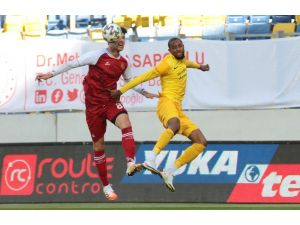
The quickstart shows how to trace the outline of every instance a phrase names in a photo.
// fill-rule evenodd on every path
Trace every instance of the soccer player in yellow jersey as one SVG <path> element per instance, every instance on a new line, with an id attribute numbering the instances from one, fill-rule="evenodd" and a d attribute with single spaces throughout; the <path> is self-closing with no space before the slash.
<path id="1" fill-rule="evenodd" d="M 132 80 L 118 90 L 115 91 L 111 90 L 111 95 L 116 98 L 120 98 L 120 95 L 131 89 L 139 84 L 159 76 L 161 80 L 162 91 L 160 94 L 157 109 L 157 114 L 163 125 L 166 129 L 160 136 L 154 147 L 152 152 L 147 157 L 143 165 L 147 169 L 153 173 L 159 175 L 163 178 L 168 189 L 174 192 L 173 179 L 174 174 L 177 169 L 195 159 L 205 148 L 207 144 L 206 139 L 198 127 L 186 116 L 182 110 L 182 103 L 185 93 L 187 77 L 187 68 L 193 68 L 205 71 L 209 71 L 209 64 L 201 65 L 185 59 L 184 43 L 178 38 L 172 38 L 168 41 L 169 53 L 158 65 L 141 75 Z M 163 171 L 159 171 L 156 166 L 155 161 L 157 156 L 161 151 L 170 141 L 176 133 L 186 136 L 192 141 L 192 145 L 187 148 L 182 155 L 175 160 L 174 164 Z"/>

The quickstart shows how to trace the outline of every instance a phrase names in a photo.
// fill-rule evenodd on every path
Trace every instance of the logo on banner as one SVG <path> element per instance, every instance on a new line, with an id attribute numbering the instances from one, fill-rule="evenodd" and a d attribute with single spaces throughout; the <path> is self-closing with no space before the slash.
<path id="1" fill-rule="evenodd" d="M 76 100 L 76 99 L 78 95 L 78 89 L 74 88 L 72 91 L 68 90 L 67 93 L 68 97 L 68 101 L 72 101 Z"/>
<path id="2" fill-rule="evenodd" d="M 63 96 L 63 91 L 60 89 L 56 89 L 52 92 L 51 99 L 54 104 L 60 103 L 59 102 L 62 100 Z"/>
<path id="3" fill-rule="evenodd" d="M 269 165 L 247 165 L 244 171 L 241 175 L 237 183 L 227 201 L 230 202 L 285 202 L 300 202 L 300 174 L 299 172 L 300 164 L 273 164 Z M 248 179 L 250 177 L 248 176 L 257 178 L 253 181 Z M 253 171 L 253 175 L 250 175 L 249 169 Z"/>
<path id="4" fill-rule="evenodd" d="M 259 178 L 260 174 L 260 172 L 257 166 L 253 165 L 250 165 L 246 170 L 244 175 L 245 175 L 246 180 L 250 182 L 254 182 Z"/>
<path id="5" fill-rule="evenodd" d="M 91 154 L 80 153 L 82 157 L 71 157 L 67 156 L 55 157 L 50 157 L 32 154 L 9 154 L 4 156 L 2 164 L 0 190 L 0 196 L 14 196 L 37 195 L 41 196 L 50 195 L 67 195 L 71 194 L 78 195 L 86 193 L 90 193 L 96 195 L 100 192 L 101 186 L 95 164 Z M 107 157 L 107 175 L 108 179 L 112 178 L 113 165 L 114 157 Z"/>
<path id="6" fill-rule="evenodd" d="M 34 190 L 34 186 L 36 166 L 37 156 L 35 155 L 6 155 L 3 160 L 1 186 L 1 195 L 31 195 Z"/>
<path id="7" fill-rule="evenodd" d="M 271 144 L 212 144 L 207 146 L 206 150 L 197 156 L 192 162 L 181 167 L 175 172 L 175 183 L 236 183 L 242 174 L 243 178 L 248 182 L 257 182 L 262 173 L 260 168 L 255 164 L 269 164 L 279 145 Z M 168 168 L 180 156 L 189 145 L 190 144 L 169 144 L 158 156 L 156 159 L 156 164 L 160 170 Z M 143 172 L 129 178 L 124 175 L 123 182 L 126 183 L 158 183 L 163 181 L 157 176 L 152 175 L 149 171 L 145 170 Z M 151 153 L 154 145 L 146 144 L 142 144 L 137 152 L 137 161 L 142 162 L 147 158 L 147 154 Z M 262 151 L 265 153 L 261 156 L 257 157 Z M 248 165 L 246 169 L 244 167 Z"/>
<path id="8" fill-rule="evenodd" d="M 42 104 L 46 103 L 47 99 L 47 90 L 36 90 L 35 93 L 35 103 L 38 104 Z"/>
<path id="9" fill-rule="evenodd" d="M 80 99 L 82 103 L 85 103 L 85 94 L 83 89 L 81 89 L 80 94 Z"/>
<path id="10" fill-rule="evenodd" d="M 6 59 L 2 57 L 4 56 L 0 56 L 0 69 L 1 67 L 0 74 L 0 107 L 10 101 L 10 100 L 13 96 L 15 92 L 17 83 L 16 71 L 14 70 L 15 66 L 13 59 Z"/>

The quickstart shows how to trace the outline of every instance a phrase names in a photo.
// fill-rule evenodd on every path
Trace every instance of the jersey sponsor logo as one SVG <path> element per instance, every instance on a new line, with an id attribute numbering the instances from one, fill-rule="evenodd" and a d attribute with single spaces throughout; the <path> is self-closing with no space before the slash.
<path id="1" fill-rule="evenodd" d="M 1 195 L 31 195 L 34 190 L 35 174 L 36 168 L 37 156 L 33 154 L 31 155 L 6 155 L 3 160 L 2 168 L 1 185 Z"/>
<path id="2" fill-rule="evenodd" d="M 110 66 L 110 64 L 107 60 L 107 63 L 106 61 L 104 65 L 106 66 Z"/>
<path id="3" fill-rule="evenodd" d="M 174 183 L 236 183 L 247 164 L 268 164 L 279 146 L 275 144 L 212 144 L 207 147 L 205 151 L 198 155 L 198 157 L 188 164 L 183 166 L 176 171 L 174 179 Z M 183 152 L 190 144 L 169 144 L 158 156 L 156 162 L 156 163 L 160 171 L 172 164 Z M 158 176 L 152 175 L 149 171 L 145 170 L 142 172 L 137 174 L 133 177 L 123 177 L 123 183 L 159 183 L 163 181 Z M 147 155 L 152 151 L 153 145 L 147 144 L 142 144 L 137 153 L 137 162 L 139 163 L 144 161 Z M 248 179 L 257 180 L 257 169 L 253 168 L 248 169 Z"/>
<path id="4" fill-rule="evenodd" d="M 123 63 L 121 63 L 120 66 L 123 71 L 126 67 L 127 66 Z"/>
<path id="5" fill-rule="evenodd" d="M 227 201 L 230 202 L 280 202 L 285 203 L 300 202 L 300 164 L 280 164 L 262 165 L 256 164 L 258 165 L 247 165 L 242 172 L 238 181 Z"/>

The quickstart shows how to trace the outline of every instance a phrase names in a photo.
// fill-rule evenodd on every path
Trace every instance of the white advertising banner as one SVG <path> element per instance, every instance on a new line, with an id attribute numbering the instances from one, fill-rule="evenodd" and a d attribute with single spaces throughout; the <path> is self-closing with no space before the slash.
<path id="1" fill-rule="evenodd" d="M 252 109 L 275 108 L 300 107 L 300 37 L 293 38 L 288 38 L 253 41 L 228 41 L 214 42 L 210 41 L 186 42 L 186 49 L 198 49 L 204 53 L 204 62 L 210 64 L 210 71 L 206 73 L 196 72 L 192 69 L 189 73 L 188 85 L 186 95 L 184 102 L 184 107 L 190 109 Z"/>
<path id="2" fill-rule="evenodd" d="M 299 61 L 300 51 L 300 38 L 288 38 L 253 41 L 219 41 L 197 40 L 184 40 L 186 54 L 189 59 L 197 62 L 210 65 L 210 72 L 205 72 L 195 69 L 188 69 L 188 82 L 183 107 L 187 109 L 250 109 L 300 107 L 300 65 Z M 82 53 L 99 48 L 105 47 L 106 43 L 74 40 L 47 40 L 5 41 L 1 40 L 0 45 L 1 49 L 0 56 L 0 112 L 24 112 L 62 110 L 84 110 L 84 96 L 82 82 L 87 72 L 87 66 L 71 70 L 46 81 L 39 82 L 34 79 L 38 73 L 50 71 L 54 67 L 79 57 Z M 137 76 L 159 63 L 168 52 L 167 41 L 158 41 L 154 42 L 128 42 L 123 54 L 128 58 L 131 64 L 133 76 Z M 121 100 L 127 109 L 138 110 L 155 110 L 157 99 L 148 99 L 131 90 L 121 96 Z M 147 90 L 156 93 L 161 90 L 159 77 L 141 85 Z M 124 85 L 122 79 L 118 82 L 118 86 Z"/>

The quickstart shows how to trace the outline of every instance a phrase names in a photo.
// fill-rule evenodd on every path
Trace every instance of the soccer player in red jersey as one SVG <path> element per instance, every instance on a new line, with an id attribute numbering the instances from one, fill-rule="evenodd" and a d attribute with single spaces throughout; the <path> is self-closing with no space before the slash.
<path id="1" fill-rule="evenodd" d="M 126 110 L 120 101 L 113 98 L 110 95 L 109 89 L 116 90 L 117 86 L 117 82 L 122 75 L 126 83 L 132 79 L 129 63 L 120 53 L 124 48 L 125 42 L 125 36 L 126 30 L 114 24 L 109 24 L 104 27 L 107 37 L 104 33 L 104 38 L 108 43 L 107 49 L 92 51 L 82 55 L 75 60 L 66 63 L 45 74 L 38 74 L 36 80 L 45 80 L 74 68 L 89 65 L 89 70 L 83 82 L 85 95 L 86 115 L 87 124 L 93 141 L 94 157 L 95 164 L 97 168 L 98 173 L 103 185 L 103 190 L 107 199 L 111 201 L 117 200 L 118 196 L 109 182 L 107 176 L 107 169 L 105 152 L 104 137 L 106 130 L 106 121 L 108 120 L 121 130 L 122 134 L 122 145 L 125 153 L 127 164 L 127 168 L 126 172 L 128 176 L 132 176 L 136 172 L 142 169 L 142 165 L 135 162 L 135 144 L 131 124 Z M 155 94 L 152 94 L 138 87 L 137 86 L 136 91 L 148 98 L 159 97 Z"/>

